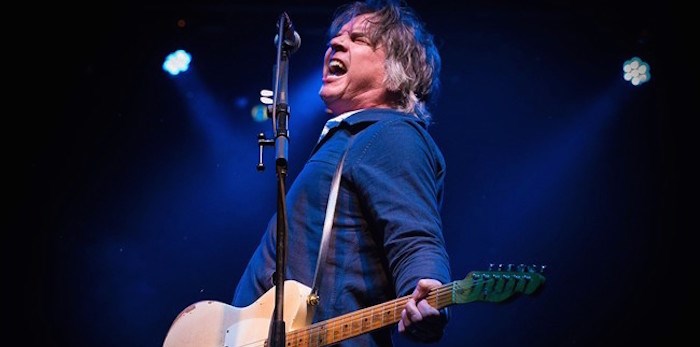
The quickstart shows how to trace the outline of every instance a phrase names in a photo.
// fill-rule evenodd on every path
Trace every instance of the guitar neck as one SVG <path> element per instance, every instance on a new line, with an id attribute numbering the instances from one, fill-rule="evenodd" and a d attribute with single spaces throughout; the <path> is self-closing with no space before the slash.
<path id="1" fill-rule="evenodd" d="M 316 323 L 304 328 L 290 332 L 286 334 L 287 346 L 324 346 L 339 342 L 398 322 L 401 318 L 401 313 L 411 296 L 407 295 L 384 303 L 362 309 L 328 320 Z M 455 281 L 431 290 L 425 300 L 432 306 L 438 309 L 446 307 L 455 303 L 453 296 L 453 288 Z"/>

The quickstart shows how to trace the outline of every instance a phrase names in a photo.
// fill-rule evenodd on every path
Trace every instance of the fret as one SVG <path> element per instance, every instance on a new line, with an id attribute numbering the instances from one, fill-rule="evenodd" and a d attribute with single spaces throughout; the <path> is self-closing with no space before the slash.
<path id="1" fill-rule="evenodd" d="M 291 341 L 287 341 L 287 346 L 304 346 L 306 345 L 305 341 L 306 334 L 303 334 L 301 331 L 298 335 L 297 333 L 296 335 Z"/>
<path id="2" fill-rule="evenodd" d="M 354 318 L 351 318 L 351 331 L 353 334 L 357 334 L 361 333 L 361 325 L 359 321 L 358 323 L 358 320 Z"/>
<path id="3" fill-rule="evenodd" d="M 327 341 L 326 334 L 327 336 L 327 331 L 325 325 L 323 325 L 310 329 L 313 331 L 309 333 L 308 341 L 310 347 L 315 347 L 324 346 Z"/>
<path id="4" fill-rule="evenodd" d="M 329 342 L 336 342 L 341 340 L 342 336 L 340 330 L 336 327 L 335 326 L 332 330 L 333 334 L 332 340 Z"/>
<path id="5" fill-rule="evenodd" d="M 372 311 L 370 307 L 369 311 L 369 315 L 363 315 L 362 318 L 361 323 L 361 327 L 362 331 L 366 331 L 370 329 L 371 328 L 370 319 L 372 313 L 370 312 Z M 367 310 L 363 310 L 364 312 L 362 313 L 366 313 Z"/>
<path id="6" fill-rule="evenodd" d="M 373 309 L 372 312 L 372 320 L 373 324 L 377 324 L 381 325 L 382 322 L 383 324 L 382 314 L 381 310 L 376 309 Z"/>

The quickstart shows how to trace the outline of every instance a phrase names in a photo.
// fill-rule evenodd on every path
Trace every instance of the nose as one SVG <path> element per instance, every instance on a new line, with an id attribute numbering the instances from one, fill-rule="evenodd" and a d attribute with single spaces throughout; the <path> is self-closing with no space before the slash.
<path id="1" fill-rule="evenodd" d="M 334 51 L 343 51 L 347 50 L 347 41 L 348 37 L 347 33 L 344 33 L 339 35 L 332 38 L 329 43 L 330 48 Z"/>

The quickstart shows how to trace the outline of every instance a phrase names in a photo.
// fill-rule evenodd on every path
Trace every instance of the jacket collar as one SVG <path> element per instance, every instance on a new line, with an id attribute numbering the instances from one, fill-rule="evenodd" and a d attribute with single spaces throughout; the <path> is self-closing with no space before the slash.
<path id="1" fill-rule="evenodd" d="M 351 126 L 366 122 L 373 123 L 383 120 L 404 119 L 412 120 L 420 124 L 425 128 L 426 126 L 425 122 L 413 115 L 392 109 L 382 108 L 368 108 L 346 117 L 342 122 L 346 123 Z"/>

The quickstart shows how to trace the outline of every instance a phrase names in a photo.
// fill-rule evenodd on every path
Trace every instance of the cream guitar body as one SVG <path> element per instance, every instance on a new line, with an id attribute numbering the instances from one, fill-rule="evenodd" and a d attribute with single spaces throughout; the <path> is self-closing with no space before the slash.
<path id="1" fill-rule="evenodd" d="M 267 292 L 252 304 L 246 307 L 240 308 L 216 301 L 201 301 L 191 305 L 181 312 L 174 321 L 164 342 L 163 347 L 174 347 L 261 346 L 268 336 L 269 328 L 275 305 L 275 293 L 274 288 Z M 307 320 L 306 299 L 310 292 L 310 288 L 296 281 L 289 280 L 285 282 L 284 318 L 287 331 L 295 330 L 310 324 Z"/>

